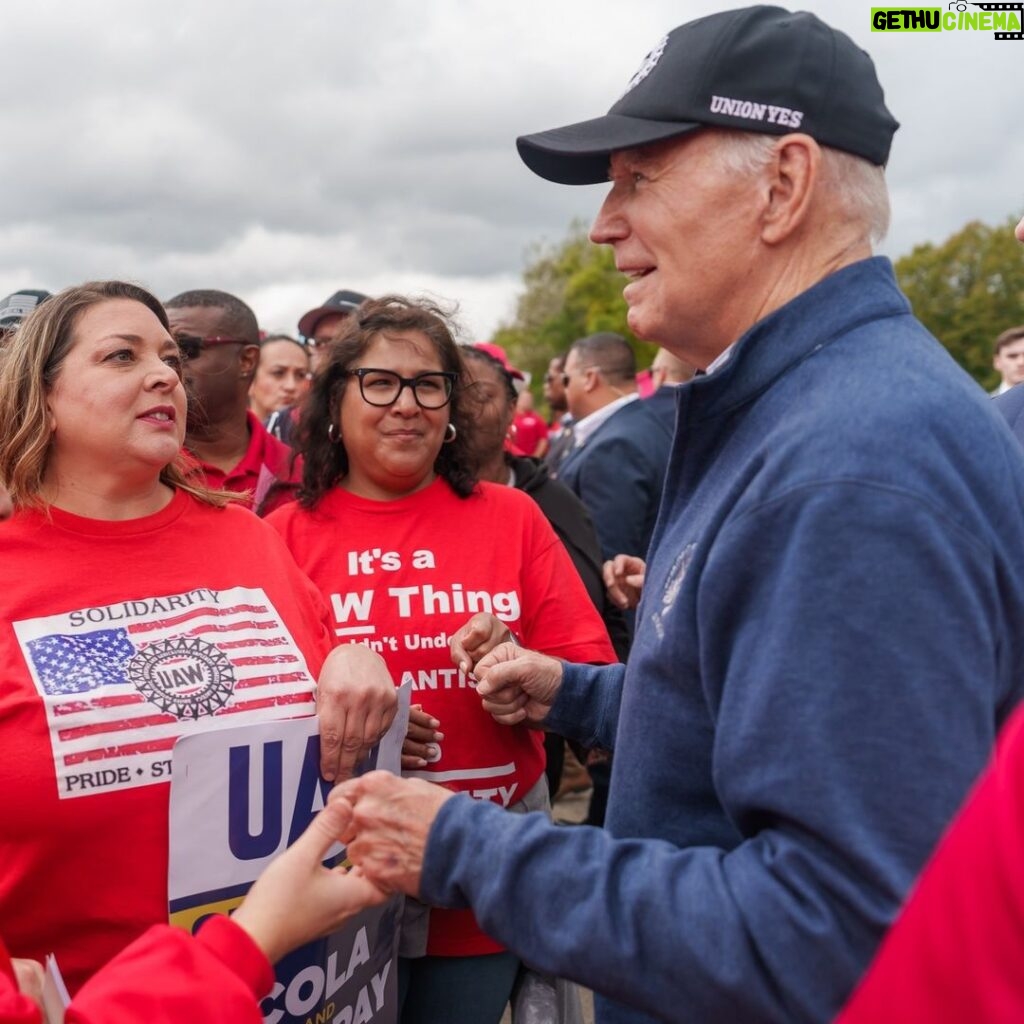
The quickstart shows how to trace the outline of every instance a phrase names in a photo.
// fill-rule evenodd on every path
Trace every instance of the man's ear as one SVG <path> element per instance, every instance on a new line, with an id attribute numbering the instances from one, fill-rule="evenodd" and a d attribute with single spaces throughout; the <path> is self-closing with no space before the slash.
<path id="1" fill-rule="evenodd" d="M 817 142 L 805 134 L 799 133 L 783 136 L 776 146 L 773 159 L 764 172 L 769 175 L 767 201 L 762 217 L 762 239 L 767 244 L 780 244 L 806 221 L 819 177 L 822 155 Z"/>
<path id="2" fill-rule="evenodd" d="M 250 378 L 254 376 L 259 361 L 260 349 L 258 345 L 246 345 L 241 348 L 239 358 L 240 376 Z"/>

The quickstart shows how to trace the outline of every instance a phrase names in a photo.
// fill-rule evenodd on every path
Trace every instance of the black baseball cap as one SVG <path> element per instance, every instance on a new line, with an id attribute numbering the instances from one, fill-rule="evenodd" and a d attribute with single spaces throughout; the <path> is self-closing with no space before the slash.
<path id="1" fill-rule="evenodd" d="M 367 300 L 367 296 L 357 292 L 343 289 L 336 292 L 332 295 L 320 306 L 305 313 L 301 318 L 298 324 L 299 333 L 306 338 L 312 337 L 317 324 L 324 316 L 340 314 L 346 315 L 352 312 L 362 303 Z"/>
<path id="2" fill-rule="evenodd" d="M 0 300 L 0 331 L 10 331 L 19 325 L 21 321 L 39 305 L 51 296 L 50 291 L 34 289 L 23 289 Z"/>
<path id="3" fill-rule="evenodd" d="M 649 53 L 620 98 L 603 117 L 518 138 L 516 147 L 527 166 L 541 177 L 563 184 L 589 184 L 607 181 L 610 153 L 678 137 L 708 126 L 779 135 L 799 130 L 822 144 L 857 155 L 876 165 L 885 165 L 898 123 L 887 109 L 871 58 L 844 33 L 837 31 L 813 14 L 769 6 L 754 6 L 710 15 L 675 28 Z"/>

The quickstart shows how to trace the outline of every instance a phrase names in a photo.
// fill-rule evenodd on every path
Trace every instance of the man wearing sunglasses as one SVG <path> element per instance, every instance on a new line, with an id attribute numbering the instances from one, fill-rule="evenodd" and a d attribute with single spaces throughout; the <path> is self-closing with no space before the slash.
<path id="1" fill-rule="evenodd" d="M 184 377 L 189 396 L 186 447 L 196 456 L 209 485 L 248 495 L 247 505 L 261 516 L 293 498 L 301 476 L 300 464 L 293 465 L 289 447 L 270 435 L 248 408 L 248 393 L 259 359 L 259 329 L 252 308 L 236 297 L 221 291 L 205 289 L 183 292 L 165 303 L 172 329 L 183 355 Z"/>

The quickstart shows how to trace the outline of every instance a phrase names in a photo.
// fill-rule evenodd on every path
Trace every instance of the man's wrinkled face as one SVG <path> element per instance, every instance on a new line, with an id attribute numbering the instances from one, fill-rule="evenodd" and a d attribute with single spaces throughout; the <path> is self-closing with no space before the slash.
<path id="1" fill-rule="evenodd" d="M 758 183 L 750 177 L 722 172 L 720 149 L 724 144 L 717 132 L 699 132 L 684 138 L 611 154 L 609 173 L 611 188 L 592 227 L 590 240 L 613 247 L 616 267 L 630 279 L 623 293 L 629 307 L 628 326 L 638 337 L 655 342 L 682 356 L 695 349 L 719 349 L 736 339 L 727 333 L 733 305 L 747 296 L 758 251 L 760 195 Z"/>

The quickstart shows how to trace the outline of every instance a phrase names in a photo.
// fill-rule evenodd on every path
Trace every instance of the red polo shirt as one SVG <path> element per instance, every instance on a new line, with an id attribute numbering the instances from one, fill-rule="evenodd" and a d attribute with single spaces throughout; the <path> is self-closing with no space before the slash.
<path id="1" fill-rule="evenodd" d="M 240 461 L 228 473 L 197 458 L 197 463 L 203 472 L 209 487 L 250 494 L 245 505 L 261 516 L 295 499 L 295 492 L 301 481 L 302 461 L 297 455 L 292 466 L 293 453 L 291 448 L 271 435 L 251 411 L 246 414 L 250 438 L 248 449 Z"/>

